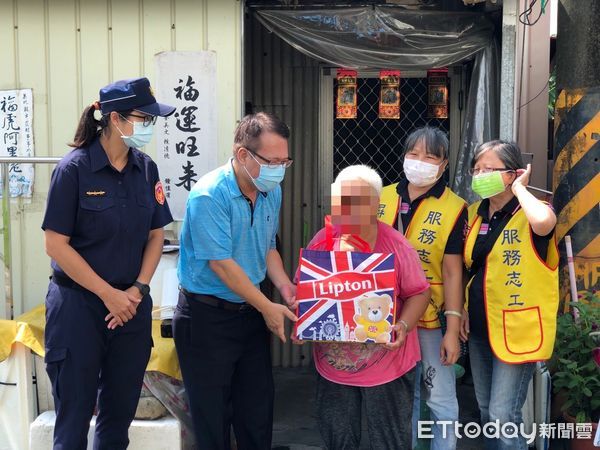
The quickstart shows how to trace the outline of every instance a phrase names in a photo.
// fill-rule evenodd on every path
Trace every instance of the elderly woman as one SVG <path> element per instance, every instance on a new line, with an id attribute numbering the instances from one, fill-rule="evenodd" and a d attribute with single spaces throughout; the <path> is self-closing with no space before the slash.
<path id="1" fill-rule="evenodd" d="M 516 144 L 498 140 L 482 144 L 476 151 L 471 163 L 472 190 L 483 199 L 469 207 L 469 231 L 466 239 L 464 257 L 469 273 L 467 293 L 469 323 L 462 332 L 464 339 L 470 328 L 469 344 L 470 358 L 476 395 L 483 423 L 494 422 L 519 426 L 522 421 L 521 411 L 535 367 L 535 362 L 546 360 L 551 356 L 554 344 L 558 298 L 557 250 L 554 235 L 556 216 L 549 206 L 536 198 L 526 189 L 531 171 L 530 165 L 524 170 L 520 149 Z M 527 449 L 524 437 L 517 437 L 510 426 L 509 434 L 516 437 L 501 436 L 497 441 L 486 440 L 486 448 L 503 449 Z"/>
<path id="2" fill-rule="evenodd" d="M 360 165 L 348 167 L 340 172 L 332 187 L 332 202 L 333 244 L 327 242 L 325 229 L 320 230 L 306 248 L 317 250 L 355 251 L 356 236 L 366 242 L 373 252 L 393 253 L 395 257 L 397 322 L 394 327 L 395 341 L 388 344 L 364 343 L 314 343 L 314 359 L 318 373 L 317 396 L 317 413 L 321 435 L 328 449 L 358 449 L 361 437 L 361 411 L 365 408 L 371 448 L 392 449 L 406 449 L 411 447 L 411 418 L 415 379 L 414 368 L 420 356 L 416 326 L 427 307 L 430 295 L 429 288 L 417 254 L 400 232 L 376 219 L 383 180 L 372 168 Z"/>

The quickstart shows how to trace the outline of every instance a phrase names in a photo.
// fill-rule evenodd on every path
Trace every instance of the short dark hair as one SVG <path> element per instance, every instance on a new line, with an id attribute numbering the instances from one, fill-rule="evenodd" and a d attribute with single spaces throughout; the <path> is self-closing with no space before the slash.
<path id="1" fill-rule="evenodd" d="M 480 156 L 484 153 L 490 150 L 494 151 L 507 169 L 515 170 L 524 168 L 524 165 L 521 151 L 517 143 L 503 140 L 492 140 L 478 146 L 471 161 L 471 168 L 473 168 Z"/>
<path id="2" fill-rule="evenodd" d="M 242 118 L 235 131 L 234 138 L 234 152 L 243 147 L 247 148 L 253 151 L 258 150 L 259 139 L 262 133 L 267 132 L 271 132 L 276 134 L 287 140 L 290 136 L 290 131 L 287 125 L 275 115 L 267 112 L 257 112 L 259 113 L 249 114 Z"/>
<path id="3" fill-rule="evenodd" d="M 432 155 L 446 159 L 448 158 L 448 152 L 449 142 L 446 133 L 440 129 L 428 126 L 424 126 L 413 131 L 406 139 L 404 148 L 403 157 L 408 152 L 413 149 L 416 144 L 420 141 L 424 142 L 426 149 L 426 153 Z"/>

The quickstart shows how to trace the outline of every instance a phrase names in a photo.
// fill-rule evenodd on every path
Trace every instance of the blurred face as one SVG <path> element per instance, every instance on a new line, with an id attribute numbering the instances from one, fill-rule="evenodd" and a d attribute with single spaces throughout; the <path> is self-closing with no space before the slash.
<path id="1" fill-rule="evenodd" d="M 438 166 L 438 172 L 437 177 L 440 178 L 448 163 L 448 160 L 438 156 L 432 154 L 428 154 L 424 139 L 419 139 L 416 143 L 411 149 L 407 151 L 405 155 L 405 159 L 415 160 L 426 163 Z"/>
<path id="2" fill-rule="evenodd" d="M 360 180 L 355 180 L 351 181 L 343 181 L 332 184 L 331 213 L 332 224 L 340 226 L 342 234 L 354 234 L 358 235 L 363 227 L 374 225 L 377 223 L 377 209 L 379 205 L 379 198 L 374 189 L 367 182 Z"/>
<path id="3" fill-rule="evenodd" d="M 258 178 L 261 165 L 274 164 L 285 164 L 289 159 L 288 141 L 284 138 L 275 133 L 269 132 L 264 132 L 260 135 L 258 148 L 252 149 L 240 147 L 237 152 L 237 159 L 246 169 L 252 178 Z"/>

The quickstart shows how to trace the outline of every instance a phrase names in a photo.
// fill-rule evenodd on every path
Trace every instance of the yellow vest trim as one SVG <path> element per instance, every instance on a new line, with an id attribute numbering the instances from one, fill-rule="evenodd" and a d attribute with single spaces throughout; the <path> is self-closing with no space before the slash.
<path id="1" fill-rule="evenodd" d="M 431 196 L 424 199 L 419 205 L 414 213 L 409 226 L 405 232 L 405 236 L 418 253 L 424 270 L 431 289 L 431 295 L 430 304 L 418 324 L 420 328 L 439 329 L 441 325 L 438 318 L 439 311 L 443 309 L 444 301 L 444 292 L 442 275 L 443 259 L 447 241 L 457 221 L 466 205 L 465 201 L 446 187 L 444 193 L 438 198 Z M 397 183 L 383 188 L 380 202 L 381 220 L 392 226 L 398 216 L 400 200 L 396 190 Z"/>
<path id="2" fill-rule="evenodd" d="M 519 209 L 509 221 L 487 257 L 484 269 L 484 300 L 490 345 L 496 357 L 506 363 L 515 364 L 547 360 L 552 355 L 556 331 L 556 319 L 558 307 L 558 252 L 555 236 L 550 240 L 546 261 L 540 258 L 533 243 L 533 233 L 523 210 Z M 465 263 L 467 268 L 471 268 L 474 245 L 483 219 L 477 215 L 479 202 L 469 207 L 469 220 L 470 226 L 465 245 Z"/>
<path id="3" fill-rule="evenodd" d="M 399 211 L 399 196 L 396 190 L 398 183 L 397 183 L 383 187 L 380 199 L 380 203 L 378 213 L 378 219 L 383 222 L 391 226 L 393 226 Z"/>

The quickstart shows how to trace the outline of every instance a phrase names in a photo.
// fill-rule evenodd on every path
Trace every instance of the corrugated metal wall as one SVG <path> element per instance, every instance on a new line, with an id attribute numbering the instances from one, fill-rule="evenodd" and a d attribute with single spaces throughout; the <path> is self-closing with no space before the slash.
<path id="1" fill-rule="evenodd" d="M 1 0 L 0 5 L 0 89 L 32 88 L 34 96 L 34 139 L 36 156 L 63 156 L 68 150 L 66 144 L 73 136 L 79 116 L 84 107 L 97 99 L 99 88 L 114 80 L 145 75 L 154 80 L 154 54 L 164 51 L 187 51 L 212 50 L 217 53 L 218 105 L 218 147 L 219 161 L 225 161 L 230 154 L 233 131 L 241 113 L 241 39 L 241 1 L 235 0 Z M 15 305 L 15 316 L 44 301 L 49 275 L 49 260 L 45 255 L 40 227 L 52 167 L 41 166 L 36 169 L 35 194 L 31 202 L 22 202 L 13 207 L 12 244 Z M 152 156 L 156 152 L 152 143 L 147 150 Z M 0 303 L 0 311 L 4 312 L 4 305 Z"/>
<path id="2" fill-rule="evenodd" d="M 319 203 L 318 151 L 319 67 L 318 63 L 295 50 L 275 35 L 269 32 L 255 19 L 253 11 L 247 11 L 244 34 L 245 48 L 245 82 L 244 91 L 245 99 L 254 112 L 262 110 L 275 113 L 291 127 L 290 152 L 294 162 L 283 183 L 283 200 L 280 231 L 281 251 L 285 267 L 291 275 L 296 268 L 299 251 L 322 225 L 322 213 Z M 273 366 L 291 366 L 308 365 L 310 361 L 310 345 L 299 346 L 289 343 L 283 344 L 277 339 L 273 339 Z"/>
<path id="3" fill-rule="evenodd" d="M 333 121 L 334 90 L 331 70 L 321 67 L 317 61 L 302 54 L 271 33 L 255 19 L 253 9 L 247 9 L 244 24 L 244 98 L 248 112 L 267 111 L 275 113 L 291 127 L 290 151 L 295 161 L 283 184 L 284 197 L 282 206 L 280 234 L 282 255 L 286 269 L 292 274 L 296 267 L 300 248 L 322 227 L 324 214 L 328 212 L 329 183 L 333 181 Z M 273 366 L 292 367 L 311 364 L 310 344 L 299 347 L 288 342 L 284 344 L 273 337 Z M 453 71 L 452 75 L 450 132 L 452 160 L 455 156 L 460 140 L 460 132 L 463 118 L 459 110 L 459 96 L 464 87 L 464 80 Z M 324 77 L 320 76 L 323 69 Z"/>

